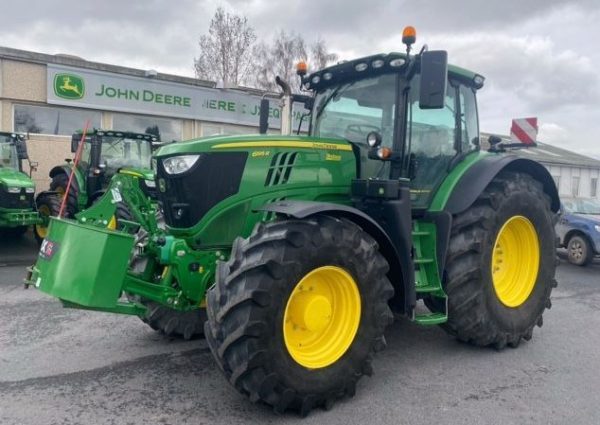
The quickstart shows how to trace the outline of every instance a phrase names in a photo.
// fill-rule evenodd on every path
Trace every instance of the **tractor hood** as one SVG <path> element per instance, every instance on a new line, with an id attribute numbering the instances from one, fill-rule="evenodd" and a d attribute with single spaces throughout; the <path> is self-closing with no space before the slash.
<path id="1" fill-rule="evenodd" d="M 120 175 L 121 174 L 126 174 L 135 176 L 144 180 L 154 180 L 154 174 L 153 170 L 144 168 L 123 168 L 119 170 Z"/>
<path id="2" fill-rule="evenodd" d="M 233 150 L 249 150 L 271 148 L 286 148 L 309 149 L 337 151 L 352 151 L 352 146 L 348 142 L 342 139 L 320 138 L 305 136 L 258 135 L 246 135 L 242 136 L 221 136 L 196 139 L 183 142 L 174 143 L 160 148 L 155 154 L 156 158 L 206 152 L 215 152 Z"/>
<path id="3" fill-rule="evenodd" d="M 17 170 L 6 168 L 0 168 L 0 185 L 6 187 L 35 188 L 35 186 L 31 179 L 25 174 Z"/>

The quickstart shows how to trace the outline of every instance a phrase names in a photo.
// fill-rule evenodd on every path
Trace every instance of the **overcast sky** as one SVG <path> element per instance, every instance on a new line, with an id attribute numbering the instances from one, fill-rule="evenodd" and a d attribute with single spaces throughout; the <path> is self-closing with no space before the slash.
<path id="1" fill-rule="evenodd" d="M 101 2 L 80 0 L 53 1 L 49 0 L 26 1 L 0 0 L 3 21 L 0 27 L 0 45 L 46 53 L 65 53 L 77 55 L 89 60 L 191 76 L 193 59 L 198 53 L 198 37 L 207 30 L 211 17 L 218 6 L 247 17 L 261 39 L 270 39 L 279 28 L 300 33 L 310 42 L 320 36 L 343 60 L 381 52 L 402 51 L 401 32 L 405 25 L 417 27 L 417 46 L 427 43 L 430 49 L 448 49 L 450 62 L 483 74 L 487 82 L 478 95 L 482 131 L 509 134 L 511 118 L 537 116 L 540 124 L 539 140 L 600 158 L 600 50 L 597 45 L 600 34 L 600 0 L 454 0 L 389 0 L 287 0 L 283 2 L 268 0 L 180 0 L 105 0 Z"/>

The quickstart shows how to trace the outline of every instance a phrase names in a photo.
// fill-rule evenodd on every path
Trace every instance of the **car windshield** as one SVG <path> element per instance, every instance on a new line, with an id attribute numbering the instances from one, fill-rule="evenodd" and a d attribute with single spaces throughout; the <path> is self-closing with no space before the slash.
<path id="1" fill-rule="evenodd" d="M 108 174 L 114 174 L 119 168 L 151 168 L 151 142 L 146 140 L 120 137 L 112 137 L 104 136 L 102 140 L 102 150 L 100 162 L 106 164 Z"/>
<path id="2" fill-rule="evenodd" d="M 600 215 L 600 201 L 592 199 L 563 199 L 562 202 L 564 208 L 567 212 L 581 214 L 585 214 Z"/>
<path id="3" fill-rule="evenodd" d="M 0 135 L 0 168 L 7 168 L 18 169 L 18 160 L 16 147 L 13 141 L 13 139 L 9 136 Z"/>

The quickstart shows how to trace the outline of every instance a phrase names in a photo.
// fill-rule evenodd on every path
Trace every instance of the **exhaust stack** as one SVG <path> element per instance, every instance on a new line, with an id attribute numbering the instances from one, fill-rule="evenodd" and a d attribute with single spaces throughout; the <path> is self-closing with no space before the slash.
<path id="1" fill-rule="evenodd" d="M 293 101 L 291 89 L 288 83 L 286 82 L 278 76 L 276 78 L 276 83 L 282 88 L 283 92 L 281 103 L 282 110 L 281 119 L 281 135 L 291 135 L 292 131 L 292 103 Z"/>

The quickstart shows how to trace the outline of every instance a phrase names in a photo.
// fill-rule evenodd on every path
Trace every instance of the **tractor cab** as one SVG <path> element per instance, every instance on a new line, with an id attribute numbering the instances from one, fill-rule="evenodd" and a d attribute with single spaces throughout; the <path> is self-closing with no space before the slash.
<path id="1" fill-rule="evenodd" d="M 310 130 L 311 136 L 343 138 L 351 142 L 360 159 L 357 172 L 360 179 L 379 179 L 404 180 L 409 182 L 413 208 L 426 208 L 437 188 L 452 169 L 470 152 L 478 150 L 479 133 L 475 90 L 482 87 L 484 78 L 479 75 L 448 64 L 446 51 L 427 51 L 425 47 L 418 55 L 410 55 L 411 40 L 404 36 L 408 48 L 406 53 L 379 54 L 342 63 L 302 77 L 303 88 L 312 90 L 315 95 Z"/>
<path id="2" fill-rule="evenodd" d="M 106 189 L 111 178 L 121 169 L 150 170 L 152 152 L 156 144 L 160 143 L 157 136 L 146 134 L 128 132 L 95 130 L 86 135 L 78 167 L 85 177 L 87 193 L 93 194 Z M 71 151 L 76 152 L 82 137 L 82 132 L 77 132 L 72 136 Z"/>
<path id="3" fill-rule="evenodd" d="M 4 133 L 0 132 L 0 168 L 16 170 L 21 172 L 23 171 L 22 164 L 22 160 L 28 159 L 27 151 L 25 141 L 25 137 L 22 135 L 14 133 Z"/>
<path id="4" fill-rule="evenodd" d="M 35 224 L 38 218 L 34 208 L 34 199 L 35 185 L 30 177 L 23 172 L 22 161 L 28 158 L 24 135 L 0 132 L 0 232 L 8 232 L 14 236 L 22 235 L 30 225 Z M 36 164 L 30 162 L 30 171 L 35 170 Z"/>

